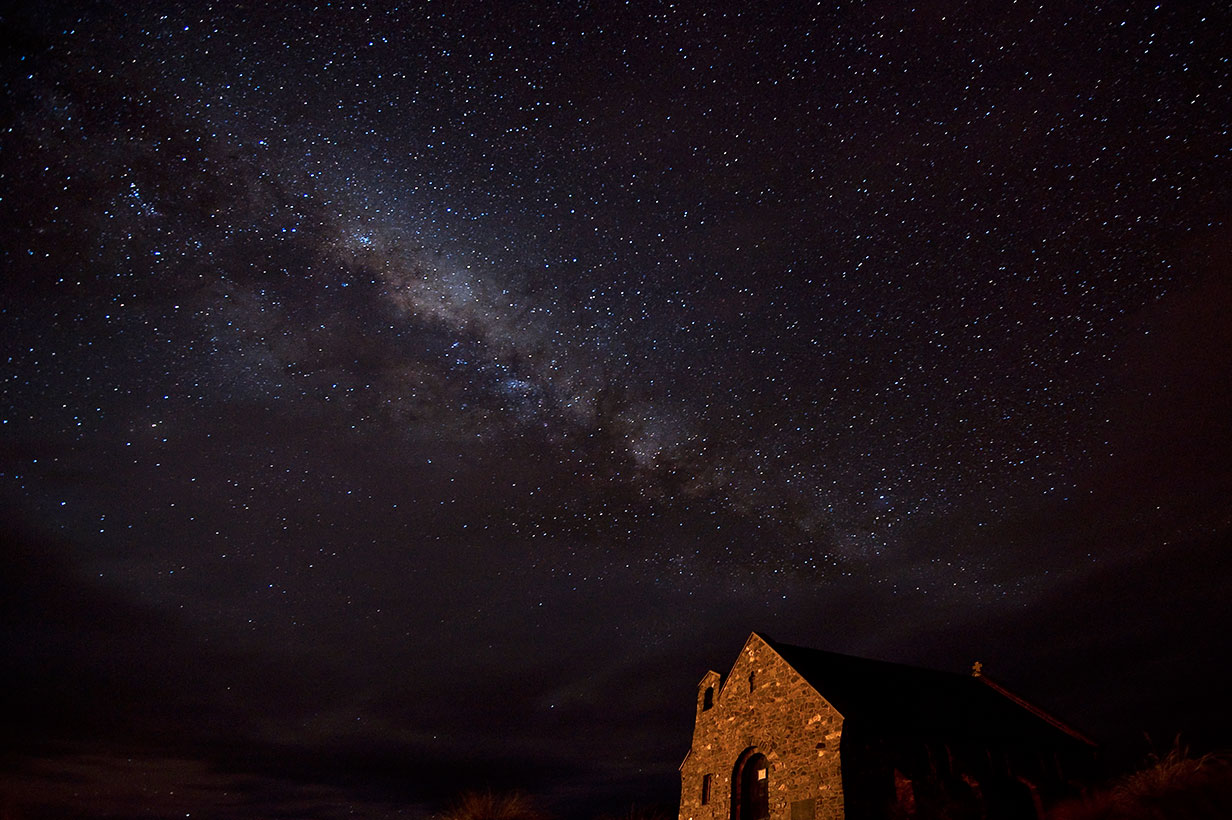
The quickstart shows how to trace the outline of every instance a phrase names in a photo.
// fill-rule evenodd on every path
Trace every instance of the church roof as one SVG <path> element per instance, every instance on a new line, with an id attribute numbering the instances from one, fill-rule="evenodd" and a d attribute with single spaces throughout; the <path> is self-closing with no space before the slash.
<path id="1" fill-rule="evenodd" d="M 1056 740 L 1058 732 L 1086 745 L 1095 745 L 1079 732 L 981 674 L 961 675 L 784 644 L 759 634 L 757 635 L 789 664 L 852 725 L 884 730 L 892 735 L 918 734 L 981 738 Z"/>

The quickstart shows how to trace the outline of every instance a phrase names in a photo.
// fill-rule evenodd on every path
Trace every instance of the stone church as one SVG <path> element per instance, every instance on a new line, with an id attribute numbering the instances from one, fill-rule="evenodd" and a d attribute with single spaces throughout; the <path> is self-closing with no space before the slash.
<path id="1" fill-rule="evenodd" d="M 1095 774 L 1095 745 L 1070 727 L 993 682 L 976 665 L 971 675 L 958 675 L 786 645 L 753 632 L 725 680 L 712 670 L 699 683 L 692 747 L 681 766 L 682 787 L 679 820 L 867 820 L 952 818 L 1034 820 L 1054 801 L 1073 794 Z"/>

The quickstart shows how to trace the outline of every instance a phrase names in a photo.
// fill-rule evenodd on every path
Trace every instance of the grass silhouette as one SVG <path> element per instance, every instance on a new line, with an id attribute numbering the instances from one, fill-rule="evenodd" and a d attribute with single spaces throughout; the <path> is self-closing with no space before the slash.
<path id="1" fill-rule="evenodd" d="M 1210 754 L 1193 758 L 1178 745 L 1162 757 L 1155 757 L 1147 767 L 1083 798 L 1064 802 L 1055 807 L 1049 815 L 1050 820 L 1226 820 L 1232 817 L 1232 756 L 1225 754 Z"/>
<path id="2" fill-rule="evenodd" d="M 547 815 L 540 810 L 533 800 L 522 792 L 511 792 L 497 793 L 487 790 L 486 792 L 466 792 L 445 812 L 438 816 L 438 820 L 548 820 Z"/>

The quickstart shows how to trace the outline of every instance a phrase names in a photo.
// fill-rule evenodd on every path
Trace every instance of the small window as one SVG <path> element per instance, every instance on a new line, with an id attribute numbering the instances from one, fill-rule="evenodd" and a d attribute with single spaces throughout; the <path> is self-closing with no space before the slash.
<path id="1" fill-rule="evenodd" d="M 712 778 L 712 774 L 705 774 L 702 779 L 701 792 L 701 805 L 708 805 L 710 801 Z"/>
<path id="2" fill-rule="evenodd" d="M 756 672 L 750 672 L 748 678 L 749 688 L 749 692 L 753 692 L 755 688 L 755 680 Z"/>
<path id="3" fill-rule="evenodd" d="M 708 687 L 704 692 L 702 708 L 703 710 L 707 710 L 713 707 L 714 693 L 714 687 Z"/>

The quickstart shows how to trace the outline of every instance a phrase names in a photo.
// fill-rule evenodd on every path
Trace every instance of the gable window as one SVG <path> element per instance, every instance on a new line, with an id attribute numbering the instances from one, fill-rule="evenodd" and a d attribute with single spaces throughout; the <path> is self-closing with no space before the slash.
<path id="1" fill-rule="evenodd" d="M 708 805 L 710 801 L 710 797 L 712 781 L 712 774 L 705 774 L 702 779 L 701 792 L 701 805 Z"/>
<path id="2" fill-rule="evenodd" d="M 706 689 L 703 696 L 702 710 L 707 710 L 713 707 L 714 693 L 714 687 L 712 686 Z"/>
<path id="3" fill-rule="evenodd" d="M 754 691 L 755 687 L 755 682 L 756 672 L 750 672 L 748 677 L 749 689 L 750 693 Z"/>

